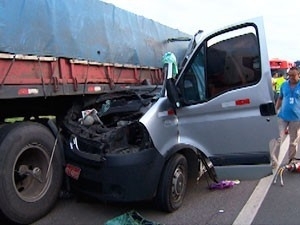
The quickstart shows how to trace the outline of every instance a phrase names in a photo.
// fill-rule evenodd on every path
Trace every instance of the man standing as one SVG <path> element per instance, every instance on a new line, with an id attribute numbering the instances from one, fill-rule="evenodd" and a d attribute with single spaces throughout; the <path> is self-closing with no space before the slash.
<path id="1" fill-rule="evenodd" d="M 278 98 L 276 102 L 276 111 L 280 110 L 278 114 L 279 120 L 278 119 L 280 135 L 282 141 L 287 131 L 287 129 L 290 137 L 290 141 L 288 151 L 289 163 L 293 161 L 295 158 L 296 153 L 298 148 L 298 144 L 300 136 L 300 89 L 299 72 L 297 67 L 291 67 L 288 73 L 288 80 L 282 84 L 280 90 Z"/>

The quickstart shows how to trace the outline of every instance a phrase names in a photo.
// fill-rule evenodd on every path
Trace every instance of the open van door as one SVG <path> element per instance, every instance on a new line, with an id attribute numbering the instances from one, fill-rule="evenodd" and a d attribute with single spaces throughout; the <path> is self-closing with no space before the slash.
<path id="1" fill-rule="evenodd" d="M 175 111 L 178 119 L 178 136 L 179 142 L 193 146 L 205 154 L 213 164 L 218 179 L 257 179 L 271 174 L 272 170 L 269 146 L 270 140 L 279 136 L 271 82 L 271 77 L 262 18 L 257 18 L 231 26 L 212 34 L 207 37 L 203 37 L 185 65 L 175 84 L 180 96 L 180 107 Z"/>

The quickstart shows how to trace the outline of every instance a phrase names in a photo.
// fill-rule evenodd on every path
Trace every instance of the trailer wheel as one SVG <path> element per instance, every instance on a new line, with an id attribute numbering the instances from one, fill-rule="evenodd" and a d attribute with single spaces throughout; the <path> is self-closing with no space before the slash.
<path id="1" fill-rule="evenodd" d="M 187 187 L 188 171 L 187 161 L 184 156 L 180 154 L 176 154 L 168 161 L 165 167 L 163 172 L 155 199 L 156 202 L 161 210 L 169 212 L 172 212 L 178 209 L 182 205 L 183 201 L 186 191 Z"/>
<path id="2" fill-rule="evenodd" d="M 63 174 L 61 154 L 58 145 L 55 149 L 51 166 L 48 168 L 51 156 L 55 143 L 55 139 L 52 133 L 44 126 L 38 123 L 30 122 L 22 122 L 22 123 L 4 126 L 0 131 L 0 208 L 2 212 L 7 218 L 15 223 L 24 224 L 30 224 L 47 214 L 53 207 L 57 199 L 61 187 Z"/>

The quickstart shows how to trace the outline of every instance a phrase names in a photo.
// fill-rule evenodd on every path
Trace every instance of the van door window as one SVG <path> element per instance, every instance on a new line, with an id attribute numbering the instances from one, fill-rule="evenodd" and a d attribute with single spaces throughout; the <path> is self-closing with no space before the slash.
<path id="1" fill-rule="evenodd" d="M 241 29 L 227 32 L 211 38 L 203 44 L 191 60 L 185 71 L 180 78 L 178 83 L 184 103 L 188 105 L 206 101 L 231 90 L 258 83 L 261 78 L 261 69 L 260 67 L 258 41 L 256 31 L 252 25 Z"/>
<path id="2" fill-rule="evenodd" d="M 208 94 L 208 98 L 212 98 L 230 90 L 231 90 L 257 83 L 260 79 L 259 51 L 255 29 L 247 27 L 239 30 L 239 32 L 235 31 L 224 34 L 211 39 L 207 43 L 207 86 L 209 87 Z"/>
<path id="3" fill-rule="evenodd" d="M 181 77 L 180 82 L 179 81 L 181 88 L 182 93 L 182 97 L 185 103 L 188 104 L 192 104 L 194 103 L 206 101 L 207 97 L 206 92 L 206 84 L 204 64 L 205 63 L 204 58 L 204 48 L 201 48 L 201 49 L 195 57 L 194 57 L 192 62 L 183 77 Z"/>

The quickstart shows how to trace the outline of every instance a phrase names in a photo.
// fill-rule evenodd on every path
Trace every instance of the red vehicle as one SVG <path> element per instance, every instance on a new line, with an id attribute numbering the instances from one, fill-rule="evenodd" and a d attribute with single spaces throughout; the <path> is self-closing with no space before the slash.
<path id="1" fill-rule="evenodd" d="M 277 73 L 285 75 L 287 73 L 288 69 L 295 65 L 295 63 L 291 61 L 286 60 L 284 59 L 274 58 L 270 60 L 269 59 L 271 71 L 272 76 L 275 73 Z"/>

